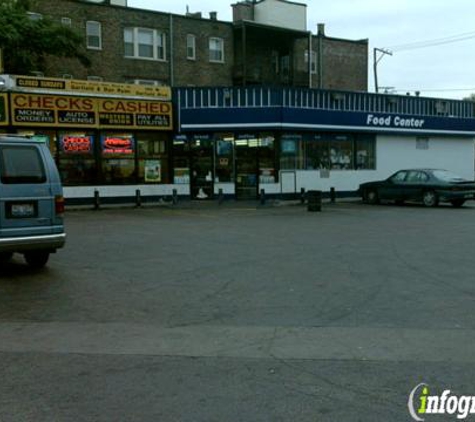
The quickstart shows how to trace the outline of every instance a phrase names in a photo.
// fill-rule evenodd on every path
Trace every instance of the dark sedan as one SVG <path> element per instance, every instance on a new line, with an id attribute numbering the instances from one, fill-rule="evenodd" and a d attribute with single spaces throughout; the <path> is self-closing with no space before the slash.
<path id="1" fill-rule="evenodd" d="M 409 169 L 398 171 L 385 180 L 365 183 L 361 184 L 359 188 L 363 201 L 370 204 L 376 204 L 382 201 L 394 201 L 400 204 L 406 201 L 413 201 L 422 202 L 425 206 L 432 207 L 436 206 L 441 202 L 448 202 L 457 207 L 461 207 L 467 200 L 475 199 L 475 182 L 467 180 L 447 170 L 427 169 Z"/>

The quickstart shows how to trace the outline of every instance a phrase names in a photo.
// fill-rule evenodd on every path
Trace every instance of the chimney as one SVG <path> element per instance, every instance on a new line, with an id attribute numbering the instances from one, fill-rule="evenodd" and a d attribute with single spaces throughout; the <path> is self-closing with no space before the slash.
<path id="1" fill-rule="evenodd" d="M 325 36 L 325 24 L 323 23 L 318 23 L 317 26 L 318 30 L 317 35 L 321 36 Z"/>
<path id="2" fill-rule="evenodd" d="M 254 4 L 248 1 L 240 2 L 232 4 L 233 12 L 233 22 L 237 22 L 245 20 L 248 21 L 254 21 Z"/>
<path id="3" fill-rule="evenodd" d="M 211 11 L 213 12 L 209 12 L 210 21 L 211 20 L 212 20 L 216 21 L 217 19 L 217 12 L 215 11 Z"/>

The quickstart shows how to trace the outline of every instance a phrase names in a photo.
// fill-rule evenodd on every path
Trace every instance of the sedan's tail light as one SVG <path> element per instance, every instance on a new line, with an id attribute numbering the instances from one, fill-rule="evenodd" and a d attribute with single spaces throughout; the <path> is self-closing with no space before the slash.
<path id="1" fill-rule="evenodd" d="M 64 213 L 65 209 L 65 204 L 64 197 L 62 196 L 56 196 L 55 199 L 55 211 L 56 215 L 61 215 Z"/>

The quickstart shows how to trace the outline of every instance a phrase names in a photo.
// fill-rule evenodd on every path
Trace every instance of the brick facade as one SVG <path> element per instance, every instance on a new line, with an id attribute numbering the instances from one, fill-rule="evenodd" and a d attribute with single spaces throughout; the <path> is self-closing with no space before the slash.
<path id="1" fill-rule="evenodd" d="M 102 46 L 101 50 L 87 49 L 92 64 L 90 68 L 83 68 L 77 60 L 48 58 L 44 76 L 60 77 L 67 74 L 76 79 L 86 79 L 95 75 L 111 82 L 131 82 L 137 80 L 151 80 L 174 86 L 227 86 L 249 84 L 302 86 L 309 86 L 308 64 L 305 60 L 305 53 L 309 45 L 309 33 L 259 25 L 247 30 L 243 38 L 243 21 L 225 22 L 205 17 L 179 15 L 104 4 L 85 3 L 79 0 L 40 0 L 32 11 L 51 16 L 58 20 L 64 17 L 71 18 L 72 28 L 86 36 L 86 21 L 100 22 L 102 30 Z M 318 88 L 367 90 L 368 80 L 368 42 L 343 40 L 319 36 L 312 36 L 312 49 L 317 56 L 318 74 L 311 74 L 311 87 Z M 166 60 L 156 60 L 124 57 L 124 28 L 147 28 L 166 33 Z M 212 62 L 209 58 L 209 38 L 220 38 L 224 44 L 224 62 Z M 196 58 L 192 60 L 186 57 L 186 40 L 188 34 L 196 36 Z M 284 67 L 288 60 L 289 68 Z"/>

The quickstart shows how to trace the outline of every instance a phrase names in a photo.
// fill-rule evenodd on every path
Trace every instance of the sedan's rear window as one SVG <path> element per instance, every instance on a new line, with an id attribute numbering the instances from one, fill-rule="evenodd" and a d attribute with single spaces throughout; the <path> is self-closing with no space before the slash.
<path id="1" fill-rule="evenodd" d="M 35 147 L 23 146 L 4 146 L 0 148 L 0 162 L 1 182 L 5 184 L 16 184 L 39 183 L 44 183 L 46 179 L 45 169 L 41 157 L 39 150 Z"/>
<path id="2" fill-rule="evenodd" d="M 460 182 L 465 181 L 467 180 L 458 175 L 449 171 L 443 170 L 435 170 L 434 169 L 433 174 L 437 179 L 447 182 Z"/>

